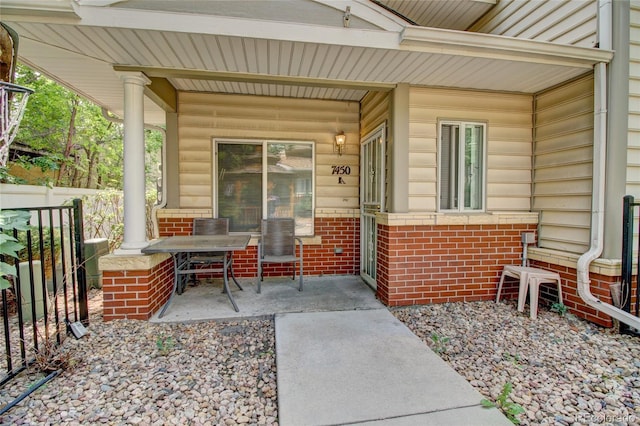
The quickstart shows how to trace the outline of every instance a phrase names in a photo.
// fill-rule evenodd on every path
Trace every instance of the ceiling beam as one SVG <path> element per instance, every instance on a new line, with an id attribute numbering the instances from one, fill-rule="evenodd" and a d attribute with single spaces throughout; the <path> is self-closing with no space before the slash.
<path id="1" fill-rule="evenodd" d="M 164 110 L 168 112 L 177 112 L 177 92 L 173 85 L 165 78 L 148 76 L 151 81 L 151 83 L 145 87 L 144 94 L 161 107 Z"/>
<path id="2" fill-rule="evenodd" d="M 113 70 L 120 71 L 137 71 L 142 72 L 150 78 L 155 77 L 169 79 L 173 78 L 188 79 L 221 81 L 244 82 L 260 84 L 277 84 L 295 86 L 301 86 L 357 90 L 390 91 L 395 87 L 395 83 L 363 82 L 316 78 L 274 76 L 268 75 L 231 72 L 218 72 L 202 70 L 193 70 L 147 67 L 116 65 Z"/>

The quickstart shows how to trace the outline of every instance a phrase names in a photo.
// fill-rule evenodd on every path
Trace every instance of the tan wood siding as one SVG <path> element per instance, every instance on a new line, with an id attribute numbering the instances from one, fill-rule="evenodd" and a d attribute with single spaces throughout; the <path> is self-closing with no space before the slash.
<path id="1" fill-rule="evenodd" d="M 413 87 L 410 93 L 410 144 L 409 175 L 409 210 L 413 212 L 432 212 L 437 210 L 437 125 L 439 119 L 487 122 L 487 164 L 486 207 L 487 211 L 529 211 L 531 195 L 532 121 L 532 96 L 524 95 Z"/>
<path id="2" fill-rule="evenodd" d="M 360 139 L 364 138 L 367 135 L 389 120 L 390 104 L 390 92 L 370 92 L 362 99 L 361 105 Z"/>
<path id="3" fill-rule="evenodd" d="M 629 105 L 627 173 L 627 183 L 626 194 L 632 195 L 637 198 L 640 198 L 640 1 L 632 1 L 630 13 L 630 38 Z"/>
<path id="4" fill-rule="evenodd" d="M 470 28 L 470 31 L 552 42 L 587 47 L 594 47 L 596 43 L 597 17 L 597 5 L 596 0 L 547 0 L 543 1 L 515 0 L 500 0 L 496 6 Z"/>
<path id="5" fill-rule="evenodd" d="M 393 133 L 390 128 L 391 124 L 390 119 L 391 97 L 391 92 L 369 92 L 361 101 L 360 141 L 365 137 L 378 128 L 383 124 L 387 125 L 385 138 L 386 142 L 385 175 L 386 180 L 385 185 L 385 206 L 389 206 L 388 181 L 392 178 L 389 167 L 391 163 L 389 159 L 390 152 L 389 145 L 392 141 L 392 137 Z"/>
<path id="6" fill-rule="evenodd" d="M 534 136 L 534 174 L 533 211 L 540 211 L 539 242 L 540 247 L 578 253 L 582 253 L 588 249 L 590 234 L 590 220 L 592 184 L 593 132 L 593 76 L 589 75 L 542 93 L 535 96 Z"/>
<path id="7" fill-rule="evenodd" d="M 359 178 L 359 102 L 312 100 L 290 98 L 179 92 L 179 152 L 180 208 L 211 208 L 213 204 L 213 138 L 230 138 L 268 140 L 294 140 L 315 142 L 316 208 L 357 208 L 359 204 L 358 194 Z M 346 151 L 340 157 L 333 149 L 335 133 L 343 130 L 347 136 Z M 338 184 L 338 178 L 331 173 L 333 165 L 349 165 L 352 174 L 343 177 L 345 184 Z"/>

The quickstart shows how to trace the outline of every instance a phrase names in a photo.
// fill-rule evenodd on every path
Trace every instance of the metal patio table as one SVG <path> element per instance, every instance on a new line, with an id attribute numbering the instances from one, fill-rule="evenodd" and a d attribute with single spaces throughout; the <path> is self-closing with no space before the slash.
<path id="1" fill-rule="evenodd" d="M 235 283 L 242 291 L 242 288 L 235 278 L 232 267 L 233 257 L 233 252 L 237 250 L 245 250 L 250 240 L 250 235 L 191 235 L 187 236 L 174 236 L 165 238 L 151 244 L 141 250 L 144 254 L 159 253 L 170 253 L 173 259 L 174 269 L 174 282 L 171 295 L 159 314 L 159 319 L 163 316 L 176 293 L 182 293 L 183 285 L 181 278 L 186 275 L 197 273 L 221 272 L 221 268 L 192 268 L 190 258 L 194 254 L 212 252 L 220 253 L 223 257 L 223 268 L 222 266 L 224 289 L 235 311 L 240 312 L 234 300 L 228 284 L 228 272 L 230 272 Z"/>

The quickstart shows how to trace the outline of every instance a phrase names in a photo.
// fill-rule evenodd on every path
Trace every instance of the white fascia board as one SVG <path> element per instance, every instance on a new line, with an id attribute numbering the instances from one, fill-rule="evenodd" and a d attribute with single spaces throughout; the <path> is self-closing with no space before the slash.
<path id="1" fill-rule="evenodd" d="M 49 17 L 53 19 L 66 18 L 73 18 L 77 19 L 71 0 L 0 0 L 0 16 L 4 16 L 4 19 L 11 16 L 11 20 L 17 20 L 13 17 L 25 16 L 25 20 L 35 20 L 42 17 Z"/>
<path id="2" fill-rule="evenodd" d="M 3 9 L 12 9 L 35 10 L 65 12 L 73 12 L 71 0 L 2 0 L 1 4 Z"/>
<path id="3" fill-rule="evenodd" d="M 379 6 L 369 0 L 310 0 L 342 11 L 346 11 L 346 7 L 350 7 L 350 13 L 359 18 L 388 31 L 400 32 L 408 23 L 401 18 L 391 13 Z"/>
<path id="4" fill-rule="evenodd" d="M 400 36 L 400 48 L 404 50 L 455 54 L 466 56 L 513 60 L 525 62 L 543 63 L 591 69 L 595 63 L 608 63 L 613 57 L 614 51 L 558 44 L 554 43 L 479 33 L 420 27 L 406 27 Z"/>
<path id="5" fill-rule="evenodd" d="M 79 5 L 90 6 L 109 6 L 113 4 L 119 3 L 123 0 L 75 0 Z"/>
<path id="6" fill-rule="evenodd" d="M 299 42 L 365 47 L 397 49 L 399 31 L 396 32 L 314 25 L 285 22 L 269 21 L 229 17 L 143 10 L 121 9 L 114 7 L 78 6 L 74 9 L 81 19 L 79 25 L 185 33 L 218 35 Z"/>

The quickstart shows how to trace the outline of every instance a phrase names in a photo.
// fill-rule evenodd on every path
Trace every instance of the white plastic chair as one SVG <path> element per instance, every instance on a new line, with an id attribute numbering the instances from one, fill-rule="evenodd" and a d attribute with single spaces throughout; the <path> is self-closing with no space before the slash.
<path id="1" fill-rule="evenodd" d="M 508 276 L 519 280 L 518 311 L 523 312 L 527 294 L 529 290 L 530 308 L 530 319 L 537 319 L 537 314 L 539 291 L 540 284 L 545 283 L 557 283 L 559 303 L 562 303 L 561 280 L 559 273 L 537 268 L 513 265 L 505 265 L 499 282 L 496 300 L 498 304 L 504 280 Z"/>

